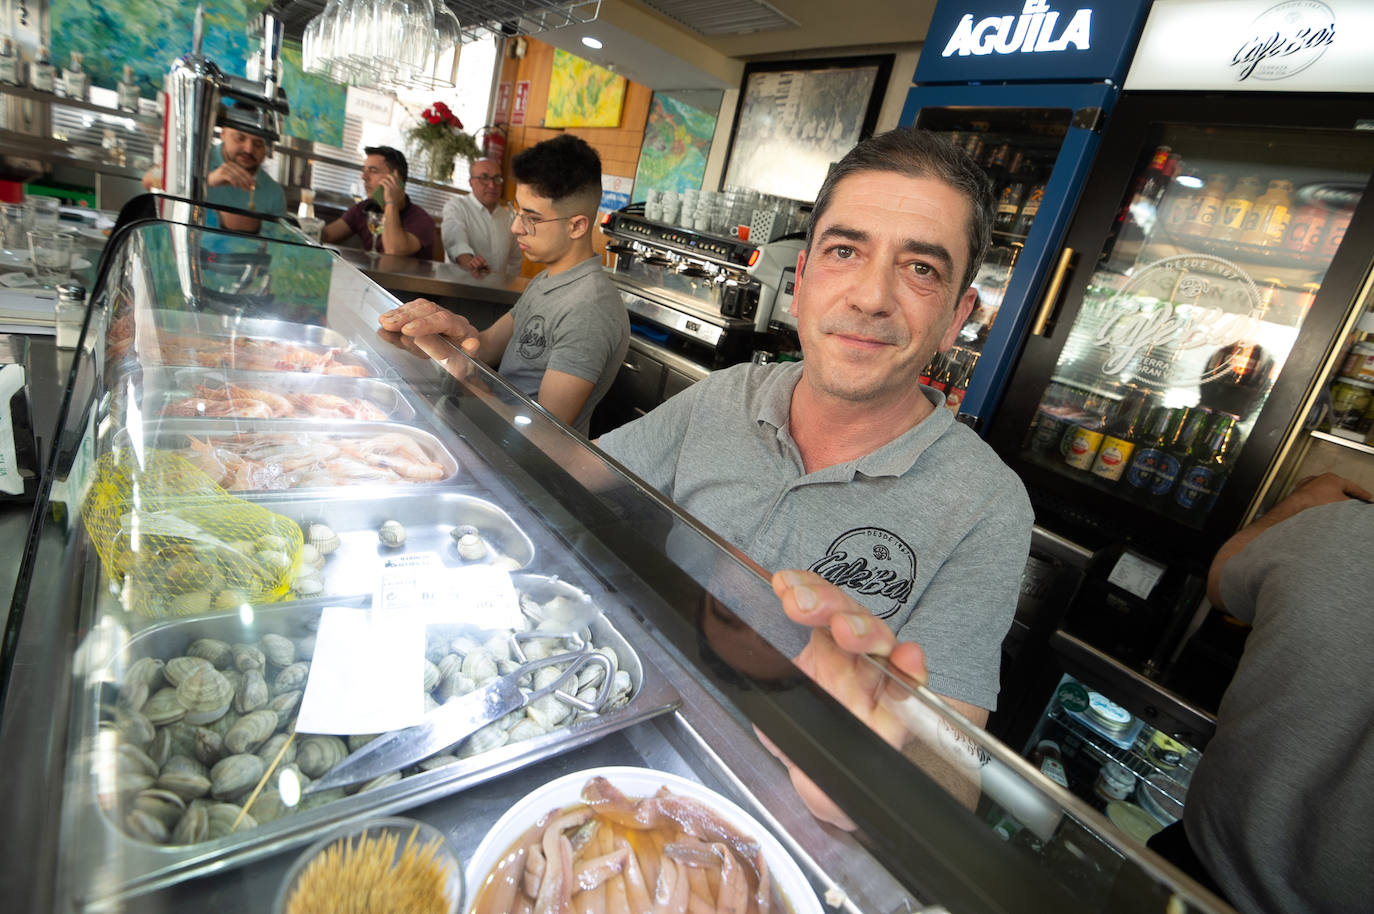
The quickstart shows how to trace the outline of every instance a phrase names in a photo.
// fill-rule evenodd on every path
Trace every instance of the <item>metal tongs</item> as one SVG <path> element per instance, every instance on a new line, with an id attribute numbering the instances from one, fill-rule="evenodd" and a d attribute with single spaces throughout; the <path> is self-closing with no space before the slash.
<path id="1" fill-rule="evenodd" d="M 550 694 L 562 701 L 585 711 L 596 712 L 604 705 L 610 693 L 614 670 L 607 655 L 587 649 L 585 643 L 574 637 L 575 650 L 528 661 L 519 643 L 524 640 L 563 637 L 556 634 L 533 632 L 514 636 L 515 654 L 523 662 L 519 668 L 467 694 L 454 698 L 426 714 L 423 723 L 383 734 L 348 756 L 305 790 L 307 794 L 366 781 L 414 764 L 460 742 L 485 726 Z M 596 696 L 591 702 L 575 697 L 578 673 L 590 664 L 601 666 L 604 674 Z M 570 665 L 557 679 L 543 687 L 526 692 L 519 689 L 519 683 L 538 669 L 565 663 Z M 571 680 L 574 687 L 569 691 L 563 691 Z"/>

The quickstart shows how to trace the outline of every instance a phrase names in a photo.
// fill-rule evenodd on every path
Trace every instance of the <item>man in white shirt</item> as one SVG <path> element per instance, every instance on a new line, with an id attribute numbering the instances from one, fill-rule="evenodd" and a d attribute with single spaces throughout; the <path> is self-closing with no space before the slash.
<path id="1" fill-rule="evenodd" d="M 473 161 L 468 178 L 472 194 L 452 196 L 444 206 L 442 225 L 442 240 L 449 259 L 479 278 L 494 270 L 513 275 L 520 271 L 521 257 L 519 247 L 513 243 L 510 214 L 497 209 L 502 196 L 503 182 L 500 163 L 484 158 Z"/>

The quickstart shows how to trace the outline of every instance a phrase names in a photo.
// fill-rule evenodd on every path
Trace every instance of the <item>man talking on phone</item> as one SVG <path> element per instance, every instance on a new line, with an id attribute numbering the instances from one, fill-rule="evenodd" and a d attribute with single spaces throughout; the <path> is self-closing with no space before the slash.
<path id="1" fill-rule="evenodd" d="M 404 155 L 390 146 L 366 147 L 362 176 L 366 197 L 344 212 L 342 216 L 325 226 L 321 237 L 327 243 L 339 243 L 356 234 L 365 250 L 425 260 L 433 259 L 435 224 L 431 216 L 421 207 L 410 200 L 404 189 L 409 169 Z"/>

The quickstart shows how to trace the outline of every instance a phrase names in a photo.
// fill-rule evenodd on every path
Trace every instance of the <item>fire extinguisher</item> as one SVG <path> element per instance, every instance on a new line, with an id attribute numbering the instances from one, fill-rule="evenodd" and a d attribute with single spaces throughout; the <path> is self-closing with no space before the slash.
<path id="1" fill-rule="evenodd" d="M 503 125 L 489 125 L 483 128 L 483 136 L 482 141 L 483 157 L 503 165 L 503 161 L 506 143 L 505 129 Z"/>

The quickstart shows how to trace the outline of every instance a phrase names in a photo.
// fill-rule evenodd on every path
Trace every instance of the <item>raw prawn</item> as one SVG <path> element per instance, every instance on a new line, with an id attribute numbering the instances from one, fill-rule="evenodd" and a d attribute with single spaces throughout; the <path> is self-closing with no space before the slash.
<path id="1" fill-rule="evenodd" d="M 408 480 L 438 480 L 444 477 L 444 468 L 431 460 L 421 447 L 411 438 L 399 433 L 389 433 L 365 439 L 347 448 L 351 452 L 370 465 L 392 469 Z"/>

